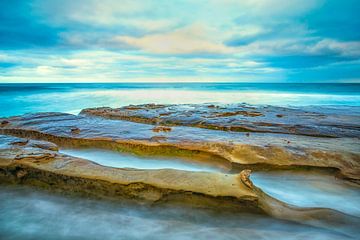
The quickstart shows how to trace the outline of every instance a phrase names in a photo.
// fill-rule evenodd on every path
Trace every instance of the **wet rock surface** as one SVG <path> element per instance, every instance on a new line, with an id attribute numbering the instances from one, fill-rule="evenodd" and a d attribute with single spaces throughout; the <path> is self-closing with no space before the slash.
<path id="1" fill-rule="evenodd" d="M 250 179 L 250 170 L 245 170 L 238 174 L 229 174 L 183 171 L 166 169 L 160 170 L 147 170 L 127 169 L 103 167 L 90 161 L 62 154 L 56 151 L 30 146 L 32 139 L 26 144 L 20 145 L 12 144 L 23 140 L 16 137 L 0 136 L 1 141 L 0 156 L 0 178 L 2 182 L 15 183 L 36 186 L 57 191 L 111 199 L 129 199 L 143 203 L 160 204 L 176 204 L 219 209 L 226 209 L 234 211 L 247 211 L 269 215 L 276 218 L 328 229 L 337 228 L 335 232 L 351 236 L 357 233 L 360 222 L 358 218 L 329 209 L 321 208 L 301 208 L 292 206 L 271 197 L 254 185 Z"/>
<path id="2" fill-rule="evenodd" d="M 0 182 L 32 185 L 52 190 L 100 198 L 125 199 L 141 203 L 185 205 L 235 211 L 246 211 L 268 215 L 275 218 L 333 230 L 351 237 L 357 235 L 360 228 L 359 218 L 326 208 L 294 206 L 270 196 L 251 181 L 251 172 L 281 170 L 304 171 L 308 170 L 325 171 L 358 187 L 360 182 L 360 161 L 359 116 L 351 113 L 334 114 L 329 110 L 313 111 L 265 106 L 229 105 L 165 105 L 148 104 L 117 109 L 106 108 L 86 109 L 79 115 L 60 113 L 37 113 L 1 119 L 0 134 Z M 143 157 L 171 157 L 221 166 L 229 168 L 228 172 L 186 171 L 170 169 L 141 169 L 106 167 L 91 161 L 58 152 L 58 148 L 95 148 L 134 154 Z"/>
<path id="3" fill-rule="evenodd" d="M 326 138 L 303 136 L 294 134 L 252 133 L 251 134 L 225 131 L 216 131 L 207 129 L 181 126 L 173 127 L 167 132 L 153 132 L 153 125 L 120 120 L 111 120 L 106 118 L 58 113 L 38 113 L 5 119 L 12 123 L 0 129 L 0 133 L 41 140 L 51 141 L 62 147 L 96 147 L 150 156 L 155 155 L 202 159 L 218 161 L 226 161 L 232 164 L 235 169 L 278 169 L 301 168 L 325 168 L 338 171 L 341 177 L 357 182 L 360 177 L 360 140 L 356 138 Z M 77 135 L 71 132 L 71 128 L 78 128 L 82 130 Z"/>
<path id="4" fill-rule="evenodd" d="M 202 172 L 180 171 L 167 169 L 161 170 L 144 170 L 120 168 L 112 168 L 99 165 L 90 161 L 62 154 L 56 151 L 48 150 L 32 146 L 30 140 L 28 145 L 14 145 L 13 143 L 24 139 L 0 135 L 2 144 L 0 150 L 0 178 L 5 182 L 10 182 L 27 183 L 37 185 L 45 185 L 50 188 L 53 186 L 54 188 L 84 192 L 88 194 L 100 197 L 119 198 L 131 198 L 137 200 L 152 202 L 163 200 L 167 200 L 173 195 L 175 202 L 177 197 L 181 198 L 181 195 L 198 195 L 198 199 L 207 198 L 210 206 L 215 199 L 219 198 L 220 202 L 228 202 L 232 208 L 237 201 L 244 203 L 244 206 L 239 205 L 240 208 L 258 208 L 256 205 L 257 199 L 256 194 L 250 191 L 236 179 L 236 175 Z"/>
<path id="5" fill-rule="evenodd" d="M 86 115 L 99 116 L 111 119 L 117 119 L 150 124 L 158 124 L 172 126 L 189 126 L 212 129 L 240 132 L 254 132 L 277 133 L 302 135 L 322 137 L 360 137 L 360 116 L 349 112 L 338 113 L 330 111 L 326 108 L 321 108 L 304 110 L 299 108 L 290 108 L 270 106 L 255 106 L 243 104 L 214 105 L 200 104 L 165 105 L 147 104 L 142 105 L 134 105 L 118 108 L 94 108 L 84 109 L 81 113 Z"/>

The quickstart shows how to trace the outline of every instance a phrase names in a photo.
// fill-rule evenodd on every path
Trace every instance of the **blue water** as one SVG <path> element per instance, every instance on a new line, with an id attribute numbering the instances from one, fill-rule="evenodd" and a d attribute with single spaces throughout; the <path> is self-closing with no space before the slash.
<path id="1" fill-rule="evenodd" d="M 262 215 L 243 213 L 232 213 L 182 207 L 160 205 L 151 207 L 136 205 L 124 202 L 112 202 L 63 196 L 49 193 L 25 186 L 6 186 L 0 185 L 0 239 L 18 240 L 31 239 L 62 240 L 68 239 L 85 240 L 114 240 L 124 239 L 175 240 L 187 240 L 194 239 L 201 240 L 214 239 L 218 240 L 245 239 L 271 240 L 276 239 L 298 240 L 302 239 L 323 240 L 356 239 L 328 230 L 279 220 Z"/>
<path id="2" fill-rule="evenodd" d="M 311 105 L 332 106 L 360 106 L 360 84 L 314 84 L 264 83 L 81 83 L 65 84 L 53 83 L 54 84 L 0 84 L 0 116 L 9 116 L 18 115 L 30 112 L 37 112 L 56 111 L 72 113 L 78 113 L 82 108 L 103 106 L 116 107 L 132 104 L 155 103 L 175 104 L 180 103 L 208 103 L 212 102 L 227 103 L 240 103 L 245 102 L 251 104 L 266 104 L 282 106 L 307 106 Z"/>

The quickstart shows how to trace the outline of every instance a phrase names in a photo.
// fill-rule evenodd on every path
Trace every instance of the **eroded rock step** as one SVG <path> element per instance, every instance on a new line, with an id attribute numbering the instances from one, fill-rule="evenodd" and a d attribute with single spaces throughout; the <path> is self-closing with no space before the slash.
<path id="1" fill-rule="evenodd" d="M 351 215 L 360 217 L 360 188 L 350 183 L 337 178 L 335 176 L 324 171 L 289 171 L 284 170 L 282 171 L 265 171 L 252 172 L 251 178 L 255 185 L 259 187 L 265 192 L 275 198 L 290 204 L 301 207 L 317 207 L 330 208 Z M 150 159 L 122 153 L 106 150 L 90 148 L 92 149 L 60 149 L 60 153 L 93 161 L 104 166 L 120 168 L 151 169 L 173 169 L 191 171 L 221 172 L 225 173 L 231 170 L 229 166 L 209 162 L 186 161 L 179 159 L 172 159 L 154 158 Z"/>
<path id="2" fill-rule="evenodd" d="M 305 110 L 298 108 L 290 108 L 271 106 L 256 106 L 244 104 L 187 104 L 171 105 L 149 104 L 133 105 L 118 108 L 91 108 L 82 110 L 81 114 L 104 117 L 104 118 L 124 120 L 143 123 L 172 126 L 192 126 L 196 127 L 229 131 L 242 132 L 255 132 L 278 133 L 302 135 L 322 137 L 360 137 L 360 111 L 358 107 L 353 107 L 353 111 L 350 109 L 341 112 L 322 107 L 310 108 Z"/>
<path id="3" fill-rule="evenodd" d="M 356 138 L 322 138 L 287 134 L 255 133 L 248 135 L 244 133 L 217 131 L 199 128 L 187 127 L 172 127 L 170 131 L 166 127 L 154 131 L 154 125 L 136 123 L 127 121 L 106 119 L 86 116 L 78 116 L 60 113 L 38 113 L 3 119 L 7 123 L 0 126 L 0 133 L 29 138 L 51 141 L 62 147 L 91 147 L 102 148 L 124 152 L 130 152 L 149 157 L 154 156 L 194 159 L 208 161 L 229 161 L 235 168 L 270 169 L 309 168 L 323 168 L 339 170 L 340 176 L 356 182 L 360 180 L 360 140 Z"/>
<path id="4" fill-rule="evenodd" d="M 110 168 L 101 166 L 86 160 L 58 153 L 54 144 L 46 142 L 29 140 L 6 136 L 0 136 L 0 181 L 39 186 L 43 188 L 70 193 L 77 193 L 111 199 L 128 199 L 155 204 L 177 204 L 218 209 L 226 209 L 235 212 L 242 211 L 264 213 L 276 218 L 324 228 L 340 233 L 346 236 L 356 236 L 360 227 L 359 218 L 328 209 L 316 208 L 301 208 L 289 205 L 270 196 L 265 193 L 251 182 L 248 171 L 244 171 L 239 174 L 228 174 L 171 170 L 143 170 Z"/>

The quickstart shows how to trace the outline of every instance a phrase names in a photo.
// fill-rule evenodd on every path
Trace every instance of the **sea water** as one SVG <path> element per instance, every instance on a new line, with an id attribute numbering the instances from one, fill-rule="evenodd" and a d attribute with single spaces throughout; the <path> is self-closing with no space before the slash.
<path id="1" fill-rule="evenodd" d="M 284 239 L 294 240 L 299 239 L 327 240 L 352 239 L 345 235 L 329 230 L 279 220 L 262 215 L 239 213 L 220 212 L 182 207 L 154 206 L 150 207 L 121 203 L 114 203 L 106 201 L 61 196 L 40 191 L 33 188 L 21 186 L 0 186 L 0 239 L 11 239 L 15 240 L 32 239 L 46 239 L 51 240 L 66 239 L 89 240 L 150 239 L 162 240 L 213 239 L 221 240 L 238 239 L 257 239 L 261 240 Z"/>
<path id="2" fill-rule="evenodd" d="M 234 103 L 265 104 L 281 106 L 330 106 L 340 108 L 348 106 L 360 106 L 360 84 L 315 84 L 265 83 L 83 83 L 63 84 L 59 83 L 47 84 L 38 84 L 0 84 L 0 116 L 10 116 L 33 112 L 64 112 L 77 114 L 84 108 L 105 106 L 112 107 L 118 107 L 133 104 L 155 103 L 168 104 L 193 103 L 207 103 L 211 102 L 224 103 Z"/>

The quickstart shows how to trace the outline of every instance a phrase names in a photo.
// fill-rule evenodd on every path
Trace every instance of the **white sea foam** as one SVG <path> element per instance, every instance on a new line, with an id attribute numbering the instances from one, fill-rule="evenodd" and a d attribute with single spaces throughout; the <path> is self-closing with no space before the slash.
<path id="1" fill-rule="evenodd" d="M 241 103 L 245 102 L 249 104 L 265 104 L 283 106 L 331 105 L 335 105 L 360 106 L 360 95 L 338 95 L 314 93 L 278 92 L 270 91 L 224 90 L 202 90 L 180 89 L 99 89 L 86 90 L 62 91 L 33 92 L 24 94 L 12 93 L 5 93 L 0 99 L 0 103 L 8 108 L 2 108 L 0 112 L 0 116 L 18 115 L 28 112 L 41 112 L 56 111 L 72 113 L 78 113 L 80 109 L 103 106 L 114 107 L 118 107 L 133 104 L 155 103 L 168 104 L 195 103 L 208 103 L 212 102 L 223 103 Z"/>

